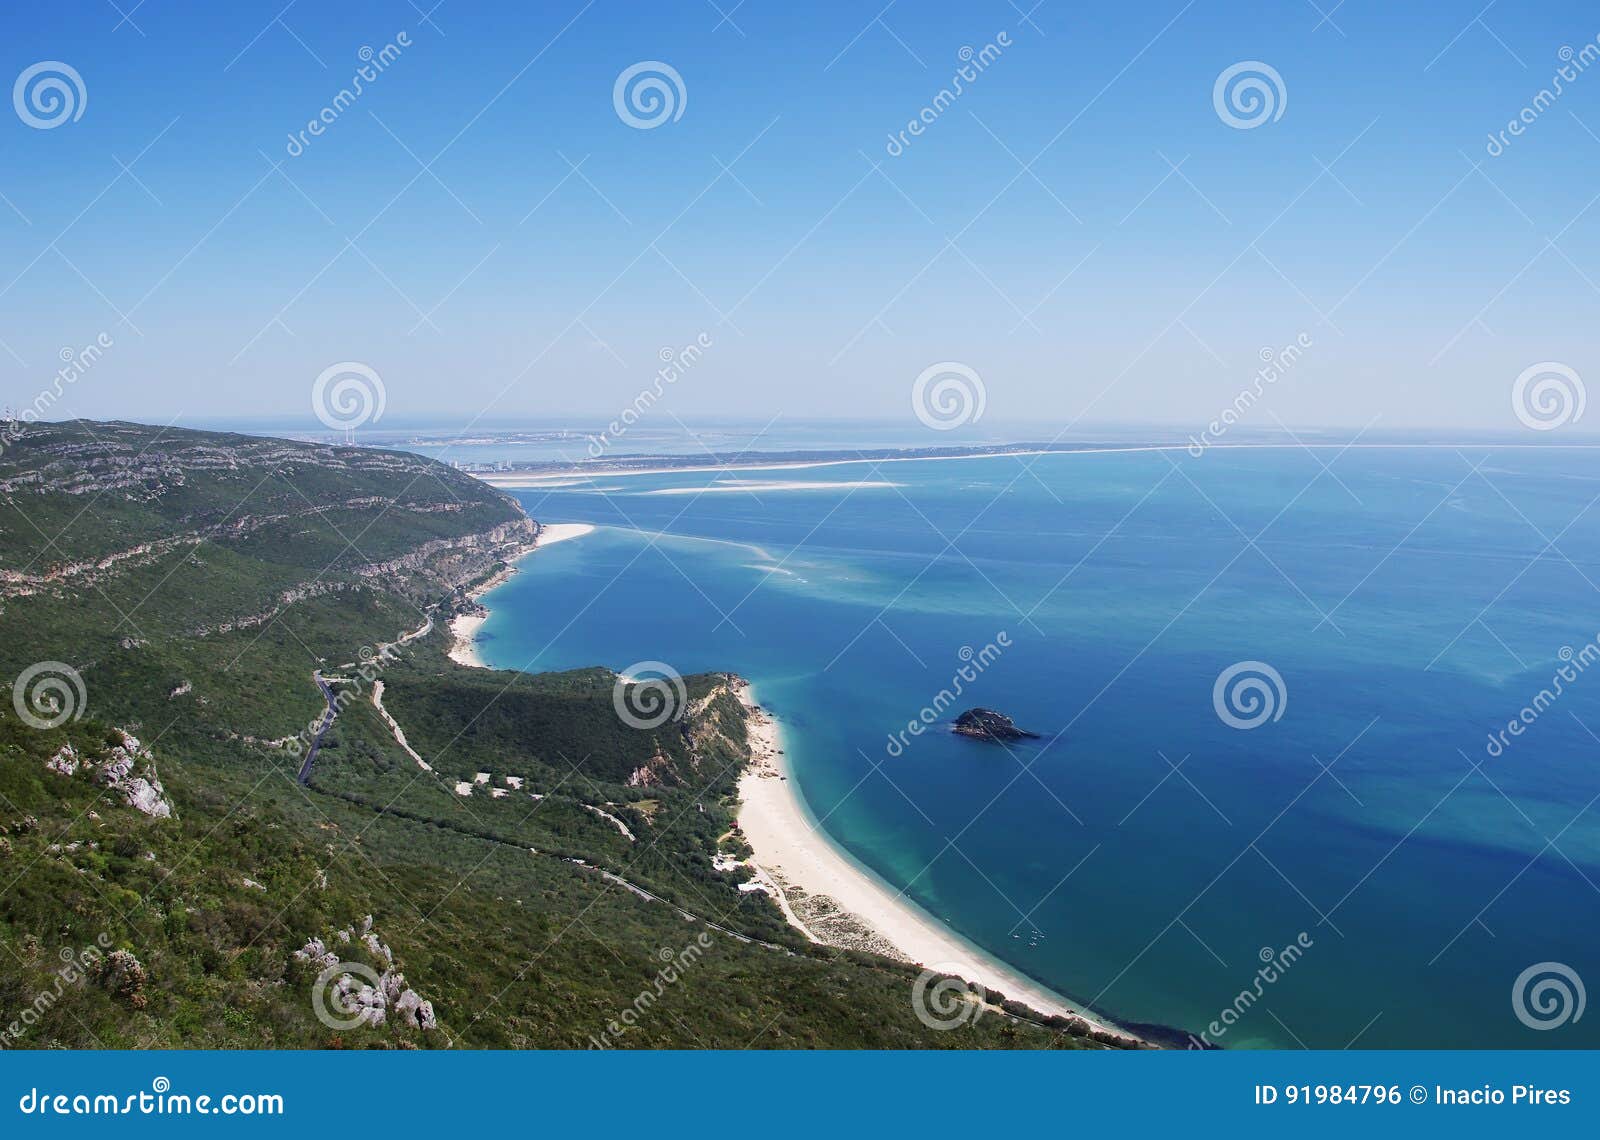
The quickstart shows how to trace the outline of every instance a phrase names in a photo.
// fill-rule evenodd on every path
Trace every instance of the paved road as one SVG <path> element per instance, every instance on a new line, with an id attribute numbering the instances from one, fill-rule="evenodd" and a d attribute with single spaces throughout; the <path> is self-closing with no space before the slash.
<path id="1" fill-rule="evenodd" d="M 323 739 L 335 718 L 334 694 L 322 677 L 319 669 L 313 672 L 313 679 L 324 697 L 327 706 L 313 742 L 299 771 L 297 779 L 299 784 L 303 786 L 308 783 L 317 754 Z"/>

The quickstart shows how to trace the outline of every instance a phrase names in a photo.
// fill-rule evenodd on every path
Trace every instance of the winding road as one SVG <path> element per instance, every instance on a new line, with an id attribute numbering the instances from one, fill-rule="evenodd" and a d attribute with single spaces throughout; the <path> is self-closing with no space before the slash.
<path id="1" fill-rule="evenodd" d="M 331 726 L 336 716 L 334 694 L 319 669 L 314 671 L 312 676 L 326 703 L 326 708 L 310 748 L 299 770 L 297 781 L 302 786 L 307 785 L 312 772 L 313 765 L 325 734 Z"/>
<path id="2" fill-rule="evenodd" d="M 539 857 L 552 858 L 599 876 L 611 884 L 622 888 L 643 900 L 668 907 L 685 920 L 697 922 L 743 943 L 757 945 L 793 958 L 795 951 L 742 933 L 684 908 L 602 867 L 574 858 L 551 855 L 528 848 L 529 853 Z M 335 697 L 327 678 L 317 668 L 311 676 L 327 704 L 313 742 L 299 770 L 297 782 L 307 786 L 322 740 L 337 716 Z M 399 724 L 382 703 L 383 682 L 375 681 L 372 702 L 393 733 L 398 744 L 427 772 L 433 770 L 408 743 Z M 391 646 L 403 644 L 427 634 L 433 627 L 433 617 L 430 611 L 423 626 L 395 642 L 379 644 L 379 654 Z M 610 821 L 631 840 L 636 838 L 620 819 L 591 805 L 580 805 Z M 508 846 L 517 846 L 504 840 L 491 840 Z M 348 678 L 334 677 L 333 682 L 348 682 Z"/>

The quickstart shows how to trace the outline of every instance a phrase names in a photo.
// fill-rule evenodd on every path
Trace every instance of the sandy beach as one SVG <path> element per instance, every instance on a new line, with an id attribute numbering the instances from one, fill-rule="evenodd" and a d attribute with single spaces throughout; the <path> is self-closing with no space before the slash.
<path id="1" fill-rule="evenodd" d="M 1189 443 L 1086 447 L 1055 450 L 1003 450 L 957 455 L 901 455 L 862 459 L 853 458 L 801 459 L 770 462 L 738 462 L 646 467 L 572 466 L 546 471 L 471 472 L 476 478 L 502 489 L 581 485 L 585 481 L 643 476 L 725 472 L 793 471 L 852 465 L 876 467 L 884 464 L 1018 458 L 1174 452 L 1189 451 Z M 1412 442 L 1406 443 L 1328 442 L 1307 440 L 1288 443 L 1208 443 L 1206 450 L 1335 450 L 1456 450 L 1484 443 Z M 1492 445 L 1498 450 L 1559 449 L 1600 450 L 1600 444 L 1582 443 L 1497 441 Z"/>
<path id="2" fill-rule="evenodd" d="M 517 563 L 538 549 L 559 542 L 581 537 L 590 533 L 595 529 L 594 525 L 579 523 L 541 524 L 536 540 L 504 569 L 472 591 L 471 598 L 474 602 L 501 584 L 516 571 Z M 459 614 L 450 621 L 450 630 L 454 640 L 448 656 L 459 665 L 477 668 L 488 668 L 477 651 L 476 636 L 489 615 L 480 604 L 476 612 Z"/>
<path id="3" fill-rule="evenodd" d="M 648 496 L 697 495 L 716 493 L 758 494 L 764 492 L 787 491 L 822 491 L 896 488 L 903 485 L 881 480 L 833 481 L 757 480 L 724 480 L 708 486 L 659 488 L 641 493 Z"/>
<path id="4" fill-rule="evenodd" d="M 787 917 L 809 940 L 860 950 L 868 950 L 955 975 L 1047 1014 L 1081 1018 L 1109 1032 L 1130 1036 L 1119 1027 L 1087 1013 L 1044 986 L 1013 971 L 948 928 L 836 848 L 831 841 L 819 834 L 786 767 L 780 723 L 758 707 L 752 688 L 743 687 L 739 697 L 750 711 L 752 762 L 741 778 L 739 826 L 755 853 L 750 866 L 769 887 Z"/>
<path id="5" fill-rule="evenodd" d="M 679 466 L 629 467 L 600 467 L 590 470 L 577 466 L 548 471 L 470 472 L 477 478 L 491 485 L 505 489 L 577 485 L 587 481 L 622 477 L 717 472 L 762 472 L 807 470 L 824 467 L 926 461 L 941 459 L 988 459 L 997 457 L 997 452 L 955 456 L 901 456 L 872 459 L 837 458 L 814 460 L 792 460 L 772 462 L 736 462 L 724 464 L 696 464 Z M 1078 454 L 1073 452 L 1013 451 L 998 454 L 1023 457 L 1052 454 Z"/>

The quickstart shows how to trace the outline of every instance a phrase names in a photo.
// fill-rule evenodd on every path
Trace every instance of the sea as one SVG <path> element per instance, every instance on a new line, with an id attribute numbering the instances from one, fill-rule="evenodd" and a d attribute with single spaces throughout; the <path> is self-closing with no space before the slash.
<path id="1" fill-rule="evenodd" d="M 595 665 L 741 673 L 782 723 L 797 791 L 830 843 L 991 956 L 1124 1025 L 1164 1025 L 1179 1041 L 1223 1048 L 1600 1047 L 1600 1015 L 1582 1017 L 1586 982 L 1600 981 L 1600 450 L 1564 446 L 1292 446 L 1096 452 L 584 477 L 512 492 L 538 521 L 593 523 L 594 533 L 538 552 L 491 595 L 480 650 L 492 666 L 539 671 Z M 957 736 L 950 722 L 972 706 L 995 709 L 1038 737 L 1002 743 Z"/>

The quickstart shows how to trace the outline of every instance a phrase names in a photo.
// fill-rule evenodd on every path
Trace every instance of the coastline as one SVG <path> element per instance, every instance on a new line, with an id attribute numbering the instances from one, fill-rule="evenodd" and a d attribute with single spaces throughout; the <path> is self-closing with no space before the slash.
<path id="1" fill-rule="evenodd" d="M 955 461 L 990 459 L 1190 451 L 1191 443 L 1112 446 L 1009 450 L 1003 448 L 957 455 L 899 455 L 870 458 L 795 459 L 769 462 L 743 462 L 630 468 L 572 466 L 545 471 L 501 472 L 469 472 L 473 477 L 501 489 L 544 487 L 553 484 L 571 486 L 601 478 L 609 479 L 635 476 L 757 471 L 795 471 L 849 465 L 874 466 L 891 463 Z M 1447 443 L 1423 442 L 1410 443 L 1308 442 L 1282 443 L 1209 443 L 1204 450 L 1230 451 L 1271 450 L 1455 450 L 1470 447 L 1504 450 L 1558 449 L 1598 450 L 1600 443 Z"/>
<path id="2" fill-rule="evenodd" d="M 448 624 L 453 639 L 448 655 L 456 664 L 473 668 L 489 668 L 477 651 L 476 637 L 488 617 L 488 611 L 479 603 L 479 599 L 502 584 L 516 572 L 518 563 L 541 547 L 587 535 L 595 529 L 594 525 L 583 523 L 559 523 L 555 524 L 540 524 L 534 540 L 515 555 L 504 568 L 471 590 L 469 600 L 474 606 L 474 610 L 456 615 Z"/>
<path id="3" fill-rule="evenodd" d="M 733 689 L 745 710 L 751 757 L 738 783 L 740 832 L 755 854 L 745 863 L 793 927 L 812 943 L 872 953 L 965 979 L 990 995 L 1019 1003 L 1043 1016 L 1079 1021 L 1073 1033 L 1124 1047 L 1149 1047 L 1145 1040 L 1099 1015 L 1095 1015 L 1019 972 L 958 934 L 838 847 L 813 819 L 790 775 L 780 723 L 757 702 L 750 682 L 740 679 Z M 450 659 L 463 666 L 488 669 L 474 642 L 489 612 L 478 600 L 506 581 L 525 557 L 544 545 L 580 537 L 597 529 L 589 523 L 542 524 L 533 542 L 511 558 L 505 567 L 469 592 L 473 610 L 452 618 Z"/>
<path id="4" fill-rule="evenodd" d="M 736 690 L 746 710 L 751 759 L 739 781 L 739 828 L 754 854 L 748 863 L 793 926 L 812 942 L 872 952 L 955 975 L 1047 1015 L 1081 1019 L 1092 1028 L 1132 1045 L 1144 1044 L 1136 1035 L 1075 1005 L 1036 981 L 1028 979 L 941 923 L 835 845 L 812 818 L 799 793 L 786 760 L 781 726 L 757 701 L 748 682 Z"/>

